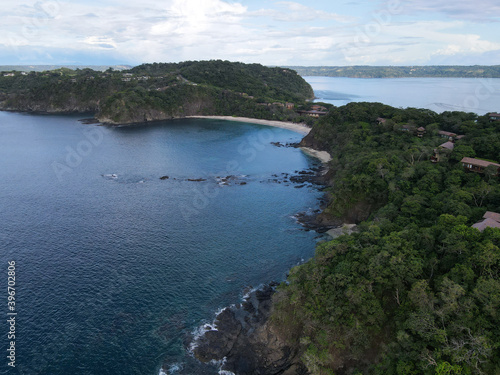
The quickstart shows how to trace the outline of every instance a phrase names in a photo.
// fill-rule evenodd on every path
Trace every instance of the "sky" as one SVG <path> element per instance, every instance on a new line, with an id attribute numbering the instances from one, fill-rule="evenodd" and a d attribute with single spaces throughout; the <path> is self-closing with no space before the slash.
<path id="1" fill-rule="evenodd" d="M 368 0 L 270 1 L 254 0 L 39 0 L 0 0 L 0 65 L 64 64 L 69 65 L 137 65 L 143 63 L 218 59 L 268 65 L 307 66 L 396 65 L 500 65 L 500 0 Z"/>

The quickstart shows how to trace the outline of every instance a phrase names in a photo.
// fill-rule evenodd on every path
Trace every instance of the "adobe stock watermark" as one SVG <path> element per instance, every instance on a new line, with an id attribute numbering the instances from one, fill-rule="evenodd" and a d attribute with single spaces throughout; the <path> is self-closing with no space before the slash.
<path id="1" fill-rule="evenodd" d="M 58 16 L 61 11 L 61 5 L 59 1 L 55 0 L 51 0 L 49 1 L 37 1 L 30 7 L 33 11 L 33 15 L 30 17 L 25 16 L 22 19 L 21 31 L 17 32 L 9 32 L 7 35 L 8 46 L 17 51 L 20 46 L 28 45 L 30 41 L 32 41 L 39 37 L 41 29 L 47 26 L 49 22 Z"/>
<path id="2" fill-rule="evenodd" d="M 471 94 L 464 98 L 462 105 L 463 110 L 471 111 L 480 110 L 481 103 L 491 98 L 493 94 L 500 92 L 500 84 L 496 82 L 491 78 L 483 78 L 478 81 L 480 82 L 475 89 L 474 94 Z M 495 88 L 495 83 L 497 84 Z"/>
<path id="3" fill-rule="evenodd" d="M 354 56 L 361 54 L 363 49 L 368 46 L 371 42 L 383 32 L 383 30 L 391 24 L 394 16 L 400 14 L 402 11 L 402 4 L 401 0 L 388 0 L 385 4 L 385 9 L 380 10 L 373 13 L 372 21 L 362 27 L 358 27 L 355 31 L 355 35 L 353 36 L 351 41 L 344 43 L 340 46 L 346 60 L 350 60 Z"/>
<path id="4" fill-rule="evenodd" d="M 227 162 L 225 168 L 217 173 L 210 173 L 207 177 L 214 179 L 220 176 L 233 176 L 242 173 L 244 164 L 252 163 L 256 159 L 259 153 L 263 151 L 266 147 L 273 140 L 276 129 L 272 128 L 259 130 L 256 134 L 249 136 L 237 146 L 237 154 L 245 159 L 239 161 L 235 159 Z M 221 192 L 221 187 L 217 184 L 203 184 L 203 186 L 195 185 L 192 186 L 192 200 L 187 203 L 182 203 L 178 206 L 185 221 L 190 222 L 191 218 L 197 215 L 203 210 L 209 207 L 212 202 Z"/>
<path id="5" fill-rule="evenodd" d="M 76 168 L 80 166 L 85 157 L 89 156 L 93 151 L 97 147 L 102 143 L 105 133 L 103 127 L 95 126 L 94 127 L 85 129 L 82 133 L 84 138 L 75 145 L 65 147 L 66 153 L 63 161 L 53 161 L 51 165 L 52 168 L 59 181 L 62 182 L 65 175 L 72 172 Z"/>

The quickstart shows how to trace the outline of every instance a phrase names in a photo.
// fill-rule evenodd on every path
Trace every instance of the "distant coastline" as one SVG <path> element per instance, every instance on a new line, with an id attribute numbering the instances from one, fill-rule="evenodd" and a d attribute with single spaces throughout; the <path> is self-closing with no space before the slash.
<path id="1" fill-rule="evenodd" d="M 358 78 L 457 78 L 500 78 L 500 65 L 488 66 L 465 66 L 443 65 L 438 65 L 434 66 L 287 66 L 287 68 L 293 69 L 302 76 L 320 76 L 335 77 Z"/>

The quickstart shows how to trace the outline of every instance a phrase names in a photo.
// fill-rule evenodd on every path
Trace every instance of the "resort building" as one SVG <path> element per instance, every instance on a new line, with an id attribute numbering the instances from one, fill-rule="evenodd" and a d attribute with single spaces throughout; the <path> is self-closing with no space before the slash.
<path id="1" fill-rule="evenodd" d="M 318 118 L 327 114 L 329 112 L 324 111 L 312 110 L 310 111 L 298 111 L 298 113 L 302 115 L 303 114 L 307 115 L 311 117 Z"/>
<path id="2" fill-rule="evenodd" d="M 438 131 L 438 135 L 444 138 L 454 138 L 458 135 L 455 133 L 450 132 L 446 131 L 440 130 Z"/>
<path id="3" fill-rule="evenodd" d="M 327 108 L 323 106 L 317 105 L 313 105 L 311 108 L 311 110 L 316 111 L 327 111 Z"/>
<path id="4" fill-rule="evenodd" d="M 479 159 L 464 157 L 461 161 L 462 165 L 467 169 L 470 171 L 480 173 L 484 173 L 485 169 L 490 166 L 495 166 L 497 169 L 497 175 L 500 170 L 500 164 Z"/>
<path id="5" fill-rule="evenodd" d="M 465 137 L 465 135 L 457 135 L 456 133 L 440 130 L 438 132 L 439 137 L 447 138 L 450 140 L 459 140 Z"/>
<path id="6" fill-rule="evenodd" d="M 431 156 L 431 161 L 435 163 L 440 162 L 442 158 L 443 155 L 446 155 L 452 152 L 454 148 L 454 142 L 450 141 L 449 141 L 440 145 L 435 149 L 434 150 L 434 156 Z"/>
<path id="7" fill-rule="evenodd" d="M 489 113 L 488 115 L 490 119 L 490 121 L 499 121 L 500 119 L 500 113 Z"/>
<path id="8" fill-rule="evenodd" d="M 479 222 L 472 225 L 472 227 L 477 229 L 482 232 L 483 231 L 488 227 L 493 228 L 500 228 L 500 214 L 498 213 L 487 211 L 483 216 L 483 220 Z"/>
<path id="9" fill-rule="evenodd" d="M 423 136 L 426 132 L 426 131 L 425 127 L 418 127 L 416 133 L 417 131 L 417 136 L 421 138 L 423 137 Z"/>

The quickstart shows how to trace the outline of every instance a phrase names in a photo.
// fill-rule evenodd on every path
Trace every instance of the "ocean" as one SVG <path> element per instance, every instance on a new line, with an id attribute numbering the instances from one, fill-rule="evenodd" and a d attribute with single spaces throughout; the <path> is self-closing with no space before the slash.
<path id="1" fill-rule="evenodd" d="M 352 102 L 379 102 L 396 107 L 409 107 L 430 109 L 438 113 L 446 111 L 460 111 L 471 112 L 483 115 L 489 112 L 500 112 L 500 78 L 371 78 L 354 78 L 310 76 L 304 78 L 313 88 L 318 101 L 332 104 L 339 106 Z"/>
<path id="2" fill-rule="evenodd" d="M 158 375 L 163 364 L 167 374 L 218 374 L 218 364 L 199 364 L 186 349 L 190 334 L 203 324 L 212 320 L 219 309 L 239 301 L 248 289 L 273 280 L 282 281 L 291 267 L 311 257 L 319 237 L 316 233 L 305 231 L 293 216 L 299 212 L 317 210 L 322 193 L 310 186 L 300 188 L 290 183 L 279 183 L 289 174 L 318 166 L 318 161 L 295 148 L 277 147 L 270 142 L 294 143 L 303 137 L 288 130 L 244 123 L 196 119 L 176 120 L 122 127 L 106 127 L 81 124 L 82 115 L 34 115 L 0 112 L 0 257 L 3 284 L 1 296 L 4 316 L 0 346 L 3 353 L 9 353 L 12 340 L 15 345 L 15 369 L 8 366 L 9 359 L 4 355 L 0 374 L 59 375 Z M 318 100 L 340 105 L 353 101 L 377 101 L 400 107 L 421 107 L 441 112 L 445 110 L 466 110 L 481 114 L 499 110 L 500 79 L 366 79 L 305 77 L 315 90 Z M 11 324 L 8 307 L 9 263 L 15 262 L 14 300 L 15 324 Z M 13 327 L 15 338 L 9 339 Z"/>
<path id="3" fill-rule="evenodd" d="M 10 368 L 4 354 L 0 374 L 92 375 L 147 374 L 158 375 L 164 362 L 168 374 L 218 374 L 218 365 L 200 365 L 186 350 L 186 338 L 200 325 L 213 319 L 217 310 L 240 301 L 245 289 L 274 280 L 283 281 L 289 268 L 313 256 L 318 234 L 304 230 L 294 217 L 298 212 L 317 209 L 322 194 L 312 187 L 295 188 L 295 184 L 274 182 L 275 176 L 318 166 L 318 161 L 296 148 L 277 147 L 270 142 L 298 142 L 302 136 L 288 130 L 244 123 L 197 119 L 166 121 L 152 124 L 110 128 L 79 123 L 80 116 L 31 115 L 0 112 L 0 236 L 4 291 L 1 295 L 4 317 L 7 312 L 8 262 L 15 261 L 15 368 Z M 4 333 L 0 342 L 3 354 L 9 349 L 10 341 Z M 4 319 L 2 332 L 8 333 L 9 323 Z"/>

